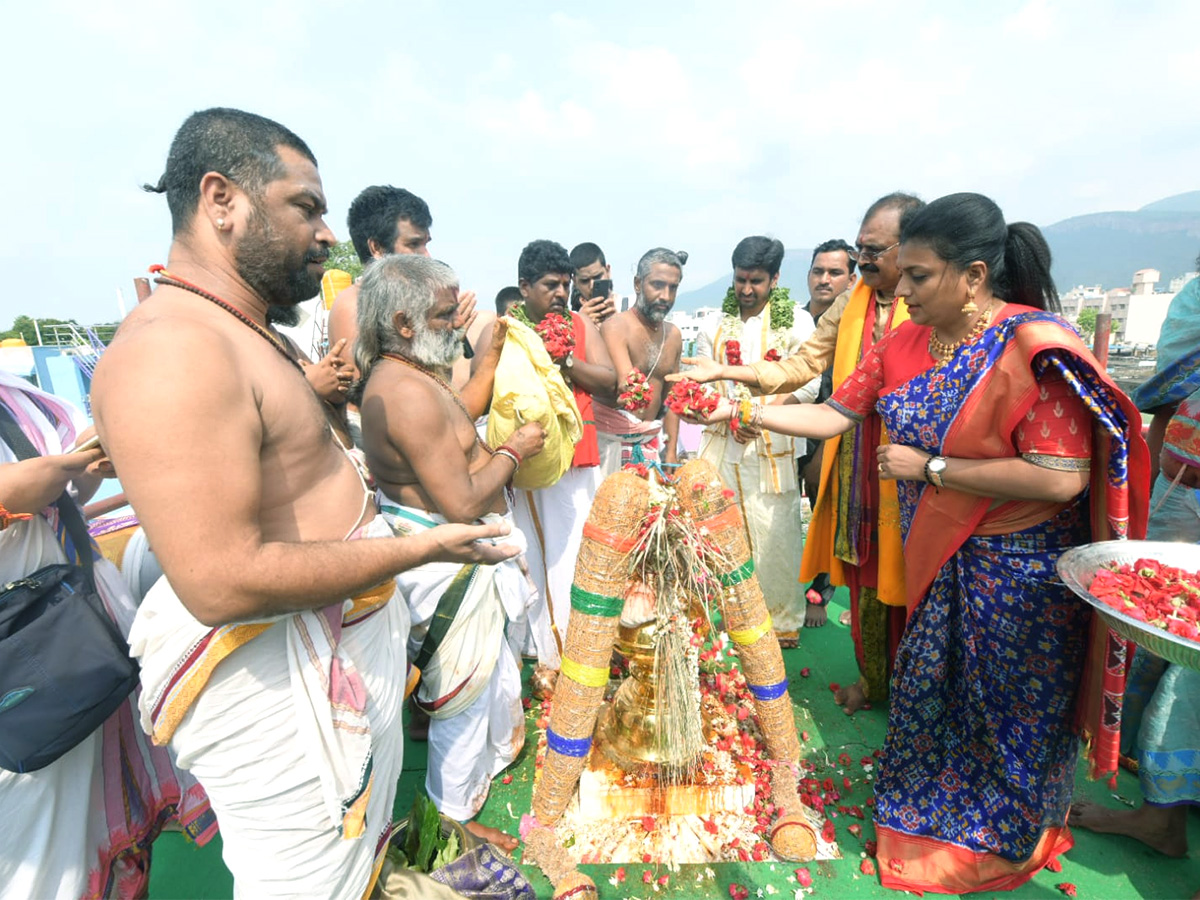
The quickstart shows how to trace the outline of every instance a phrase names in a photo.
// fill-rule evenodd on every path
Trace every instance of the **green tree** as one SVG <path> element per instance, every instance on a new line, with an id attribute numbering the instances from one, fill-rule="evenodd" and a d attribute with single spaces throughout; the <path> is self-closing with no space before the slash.
<path id="1" fill-rule="evenodd" d="M 1094 308 L 1084 308 L 1077 314 L 1076 323 L 1080 331 L 1085 337 L 1090 338 L 1095 334 L 1098 311 Z"/>
<path id="2" fill-rule="evenodd" d="M 37 318 L 37 329 L 31 316 L 19 315 L 14 319 L 11 329 L 0 333 L 0 339 L 15 338 L 22 338 L 27 344 L 34 346 L 39 344 L 38 335 L 38 329 L 42 330 L 44 340 L 47 326 L 71 324 L 76 326 L 79 324 L 74 320 L 63 320 L 52 318 Z"/>
<path id="3" fill-rule="evenodd" d="M 329 256 L 325 263 L 326 270 L 337 269 L 347 272 L 355 279 L 361 276 L 363 269 L 363 265 L 358 256 L 352 243 L 347 241 L 341 241 L 334 245 L 330 250 Z"/>

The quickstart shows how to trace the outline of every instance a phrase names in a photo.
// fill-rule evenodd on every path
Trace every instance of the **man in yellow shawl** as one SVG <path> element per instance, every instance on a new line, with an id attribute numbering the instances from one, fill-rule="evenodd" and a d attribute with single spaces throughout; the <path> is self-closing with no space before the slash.
<path id="1" fill-rule="evenodd" d="M 826 571 L 834 584 L 846 584 L 850 591 L 853 640 L 861 677 L 856 684 L 840 688 L 835 697 L 848 713 L 887 696 L 892 660 L 905 624 L 905 592 L 901 534 L 895 483 L 878 480 L 877 448 L 887 440 L 878 417 L 872 414 L 848 433 L 826 442 L 819 491 L 804 549 L 799 578 L 805 582 Z M 795 354 L 777 362 L 760 361 L 748 366 L 722 365 L 711 360 L 684 359 L 697 367 L 684 375 L 703 382 L 724 379 L 745 382 L 765 394 L 792 392 L 832 365 L 834 390 L 853 371 L 862 357 L 886 332 L 909 319 L 904 303 L 893 294 L 901 274 L 896 262 L 902 216 L 925 205 L 913 195 L 893 193 L 876 200 L 865 213 L 853 252 L 862 276 L 852 292 L 839 298 L 821 318 L 814 333 Z"/>

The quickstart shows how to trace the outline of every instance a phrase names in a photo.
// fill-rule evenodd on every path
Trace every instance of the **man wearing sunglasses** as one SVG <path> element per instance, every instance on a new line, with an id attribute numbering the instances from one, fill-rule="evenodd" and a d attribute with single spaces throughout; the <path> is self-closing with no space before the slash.
<path id="1" fill-rule="evenodd" d="M 852 634 L 861 676 L 858 683 L 840 688 L 834 698 L 850 714 L 872 700 L 885 700 L 895 651 L 905 623 L 903 556 L 895 482 L 879 481 L 876 454 L 883 437 L 879 417 L 870 415 L 851 432 L 825 442 L 819 492 L 805 543 L 800 573 L 801 581 L 808 581 L 825 571 L 833 584 L 849 586 Z M 777 362 L 760 362 L 747 366 L 721 365 L 711 360 L 683 359 L 694 366 L 686 375 L 702 382 L 724 379 L 746 382 L 766 394 L 791 392 L 832 366 L 834 391 L 855 369 L 859 361 L 885 333 L 908 319 L 907 309 L 893 294 L 900 278 L 897 257 L 902 218 L 925 205 L 913 195 L 893 192 L 871 204 L 864 217 L 851 255 L 862 275 L 851 292 L 838 298 L 819 320 L 816 331 L 794 355 Z"/>

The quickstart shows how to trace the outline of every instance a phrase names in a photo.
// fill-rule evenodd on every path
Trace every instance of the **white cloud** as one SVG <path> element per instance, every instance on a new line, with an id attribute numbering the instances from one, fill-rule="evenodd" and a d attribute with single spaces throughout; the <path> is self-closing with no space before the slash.
<path id="1" fill-rule="evenodd" d="M 1005 21 L 1003 30 L 1007 33 L 1029 37 L 1039 41 L 1045 41 L 1057 32 L 1057 18 L 1048 0 L 1030 0 L 1016 13 Z"/>
<path id="2" fill-rule="evenodd" d="M 8 22 L 12 34 L 54 34 L 54 42 L 11 41 L 5 62 L 18 89 L 9 93 L 0 162 L 10 174 L 10 215 L 0 227 L 0 252 L 9 272 L 31 272 L 0 303 L 36 296 L 47 314 L 77 313 L 163 256 L 168 236 L 164 202 L 136 189 L 160 173 L 172 133 L 189 111 L 215 104 L 238 106 L 278 118 L 308 140 L 320 159 L 335 230 L 344 237 L 344 210 L 362 186 L 383 182 L 407 185 L 431 202 L 436 249 L 483 295 L 511 281 L 519 248 L 534 237 L 599 241 L 621 273 L 648 247 L 661 244 L 693 251 L 686 282 L 694 286 L 727 269 L 729 248 L 744 234 L 775 232 L 792 248 L 853 231 L 863 207 L 896 187 L 930 197 L 961 189 L 992 193 L 1013 217 L 1048 223 L 1080 212 L 1135 206 L 1196 186 L 1194 106 L 1200 87 L 1200 66 L 1185 37 L 1200 32 L 1200 5 L 1191 0 L 1151 0 L 1137 7 L 1108 0 L 1030 0 L 1019 7 L 922 0 L 905 5 L 768 0 L 748 11 L 707 2 L 684 14 L 622 0 L 580 12 L 549 13 L 532 5 L 327 3 L 275 0 L 266 8 L 227 0 L 56 2 L 19 6 Z M 66 248 L 67 263 L 30 268 L 49 248 Z"/>

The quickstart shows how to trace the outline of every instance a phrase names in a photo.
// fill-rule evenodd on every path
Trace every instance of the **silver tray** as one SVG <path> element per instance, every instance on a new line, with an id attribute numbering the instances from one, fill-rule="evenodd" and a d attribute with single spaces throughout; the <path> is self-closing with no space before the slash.
<path id="1" fill-rule="evenodd" d="M 1087 590 L 1098 569 L 1114 561 L 1120 564 L 1133 563 L 1140 559 L 1152 559 L 1163 564 L 1194 572 L 1200 572 L 1200 545 L 1187 543 L 1125 540 L 1094 543 L 1074 548 L 1066 552 L 1058 559 L 1057 570 L 1060 577 L 1071 590 L 1092 606 L 1115 632 L 1167 661 L 1200 670 L 1200 644 L 1172 634 L 1160 628 L 1137 620 L 1109 606 Z"/>

